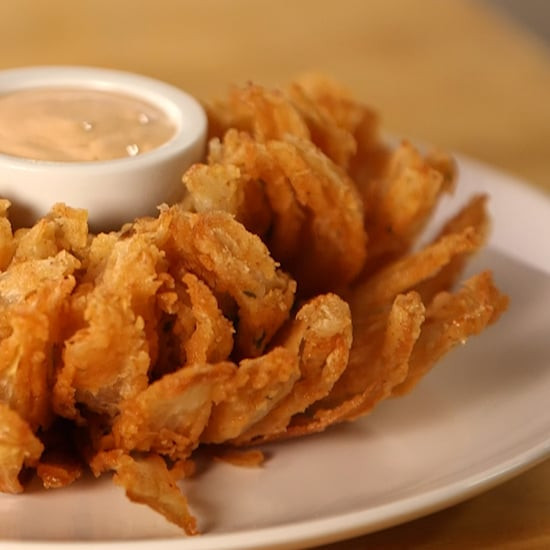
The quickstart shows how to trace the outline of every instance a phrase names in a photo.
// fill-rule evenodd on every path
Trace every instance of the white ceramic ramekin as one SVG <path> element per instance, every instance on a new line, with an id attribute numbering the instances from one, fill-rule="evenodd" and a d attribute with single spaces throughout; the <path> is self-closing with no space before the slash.
<path id="1" fill-rule="evenodd" d="M 0 198 L 11 200 L 10 219 L 15 228 L 29 225 L 48 212 L 52 205 L 58 202 L 88 210 L 90 227 L 94 232 L 117 229 L 124 223 L 142 215 L 155 215 L 157 205 L 165 202 L 171 203 L 179 199 L 183 193 L 182 174 L 192 164 L 200 160 L 204 151 L 207 127 L 207 120 L 203 109 L 193 97 L 177 88 L 157 80 L 135 74 L 99 68 L 63 66 L 40 66 L 0 71 L 0 94 L 28 88 L 58 87 L 79 87 L 132 95 L 148 102 L 165 112 L 177 128 L 175 134 L 168 142 L 153 150 L 133 157 L 111 160 L 84 162 L 65 162 L 32 160 L 0 154 Z"/>

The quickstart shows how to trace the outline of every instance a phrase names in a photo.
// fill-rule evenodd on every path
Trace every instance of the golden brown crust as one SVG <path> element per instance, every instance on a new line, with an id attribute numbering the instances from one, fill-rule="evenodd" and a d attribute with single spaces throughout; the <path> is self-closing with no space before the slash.
<path id="1" fill-rule="evenodd" d="M 180 204 L 160 206 L 158 216 L 139 218 L 110 234 L 90 235 L 85 212 L 59 204 L 33 227 L 12 232 L 8 216 L 10 202 L 0 199 L 0 491 L 21 492 L 21 471 L 34 469 L 46 488 L 67 486 L 81 476 L 83 460 L 97 477 L 110 470 L 131 500 L 146 504 L 192 535 L 199 529 L 177 482 L 195 473 L 194 451 L 202 444 L 211 457 L 246 466 L 259 466 L 265 458 L 261 450 L 237 450 L 233 447 L 308 435 L 369 413 L 380 401 L 409 391 L 446 352 L 495 321 L 506 308 L 507 298 L 497 289 L 488 271 L 471 278 L 457 291 L 452 291 L 468 259 L 485 243 L 489 225 L 485 196 L 476 196 L 446 224 L 432 243 L 410 252 L 443 193 L 453 191 L 457 168 L 449 156 L 440 152 L 422 154 L 405 141 L 393 151 L 379 138 L 378 117 L 339 85 L 319 75 L 305 75 L 280 92 L 252 84 L 233 89 L 225 99 L 209 107 L 211 141 L 206 159 L 183 174 L 187 194 Z"/>
<path id="2" fill-rule="evenodd" d="M 18 476 L 24 467 L 31 467 L 37 464 L 43 449 L 43 445 L 33 433 L 29 425 L 14 411 L 4 404 L 0 402 L 0 492 L 17 493 L 24 491 Z"/>
<path id="3" fill-rule="evenodd" d="M 199 442 L 200 437 L 208 422 L 213 405 L 223 400 L 227 394 L 226 384 L 234 375 L 235 367 L 231 362 L 214 364 L 199 364 L 186 366 L 173 373 L 165 375 L 134 397 L 123 401 L 120 414 L 113 425 L 115 447 L 126 452 L 135 451 L 153 451 L 169 457 L 174 460 L 182 460 L 188 458 Z"/>
<path id="4" fill-rule="evenodd" d="M 187 213 L 175 208 L 172 212 L 171 234 L 167 247 L 168 257 L 196 275 L 208 285 L 216 295 L 227 295 L 236 303 L 238 310 L 238 323 L 235 346 L 242 357 L 251 357 L 260 355 L 275 333 L 287 319 L 293 302 L 296 285 L 294 281 L 278 268 L 278 264 L 272 259 L 267 248 L 258 237 L 250 233 L 227 213 L 215 212 L 200 214 Z"/>
<path id="5" fill-rule="evenodd" d="M 227 396 L 219 403 L 214 406 L 205 430 L 201 437 L 202 441 L 208 443 L 222 443 L 236 438 L 267 415 L 291 392 L 300 375 L 299 361 L 296 353 L 283 347 L 276 347 L 271 351 L 257 358 L 242 360 L 229 387 Z"/>
<path id="6" fill-rule="evenodd" d="M 125 489 L 127 497 L 134 502 L 145 504 L 162 514 L 166 519 L 182 528 L 187 535 L 195 535 L 199 533 L 196 520 L 189 510 L 187 500 L 177 485 L 173 475 L 168 469 L 164 461 L 159 456 L 154 454 L 138 458 L 133 458 L 128 455 L 122 454 L 117 457 L 112 466 L 116 473 L 113 478 L 114 482 Z"/>
<path id="7" fill-rule="evenodd" d="M 298 312 L 295 319 L 288 326 L 278 343 L 298 356 L 301 375 L 292 388 L 289 394 L 273 407 L 269 413 L 234 440 L 234 444 L 244 444 L 265 442 L 286 437 L 286 429 L 294 415 L 304 412 L 308 407 L 328 394 L 347 366 L 352 337 L 351 317 L 348 305 L 336 295 L 328 294 L 316 297 L 305 304 Z"/>
<path id="8" fill-rule="evenodd" d="M 265 460 L 265 456 L 263 452 L 257 449 L 240 449 L 224 448 L 215 454 L 214 459 L 220 461 L 228 463 L 236 466 L 250 468 L 257 468 L 263 465 Z"/>
<path id="9" fill-rule="evenodd" d="M 411 355 L 409 372 L 406 379 L 392 391 L 394 395 L 402 395 L 412 389 L 418 382 L 434 365 L 440 358 L 458 344 L 465 343 L 468 338 L 477 334 L 496 321 L 508 307 L 508 298 L 498 290 L 493 281 L 492 275 L 488 270 L 468 279 L 456 293 L 442 292 L 436 295 L 427 307 L 426 318 L 420 337 Z"/>

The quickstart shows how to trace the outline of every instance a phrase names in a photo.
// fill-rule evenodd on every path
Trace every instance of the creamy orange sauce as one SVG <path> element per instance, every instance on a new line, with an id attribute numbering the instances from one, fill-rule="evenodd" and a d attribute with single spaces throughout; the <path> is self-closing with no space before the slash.
<path id="1" fill-rule="evenodd" d="M 33 88 L 0 95 L 0 152 L 8 155 L 30 159 L 68 162 L 108 160 L 138 155 L 156 148 L 170 140 L 176 129 L 173 123 L 166 114 L 155 106 L 134 96 L 83 88 Z"/>

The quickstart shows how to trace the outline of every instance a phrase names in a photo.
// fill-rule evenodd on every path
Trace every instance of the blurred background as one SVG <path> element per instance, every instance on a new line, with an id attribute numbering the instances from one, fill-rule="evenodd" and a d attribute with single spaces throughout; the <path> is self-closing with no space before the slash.
<path id="1" fill-rule="evenodd" d="M 550 43 L 550 2 L 547 0 L 485 0 L 489 6 L 501 11 L 525 26 L 529 30 L 538 35 L 548 43 Z"/>
<path id="2" fill-rule="evenodd" d="M 548 163 L 550 148 L 550 57 L 547 40 L 550 32 L 550 2 L 543 0 L 359 0 L 127 0 L 48 0 L 1 0 L 0 5 L 0 68 L 39 64 L 84 64 L 117 68 L 144 73 L 183 87 L 203 99 L 221 94 L 229 84 L 252 80 L 268 85 L 284 84 L 302 71 L 319 70 L 339 79 L 364 101 L 374 106 L 381 113 L 385 128 L 396 135 L 423 140 L 477 157 L 520 175 L 550 190 Z"/>

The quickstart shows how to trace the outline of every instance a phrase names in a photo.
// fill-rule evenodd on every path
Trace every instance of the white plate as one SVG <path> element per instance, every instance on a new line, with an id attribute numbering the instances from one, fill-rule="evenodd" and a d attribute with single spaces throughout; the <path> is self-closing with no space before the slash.
<path id="1" fill-rule="evenodd" d="M 61 541 L 72 542 L 71 548 L 159 550 L 281 548 L 302 548 L 377 530 L 438 510 L 485 490 L 550 456 L 550 448 L 550 200 L 520 182 L 474 162 L 461 159 L 461 183 L 456 196 L 442 205 L 439 218 L 474 192 L 484 190 L 491 192 L 494 223 L 491 247 L 479 257 L 469 271 L 492 267 L 500 287 L 511 296 L 511 308 L 498 324 L 453 353 L 408 397 L 385 402 L 370 416 L 358 422 L 336 428 L 316 436 L 267 447 L 270 458 L 262 470 L 241 469 L 218 463 L 210 466 L 195 479 L 185 483 L 185 489 L 205 535 L 188 539 L 161 517 L 145 507 L 128 502 L 120 490 L 107 481 L 84 480 L 65 490 L 46 492 L 38 489 L 19 496 L 0 495 L 0 546 L 5 550 L 54 550 Z"/>

